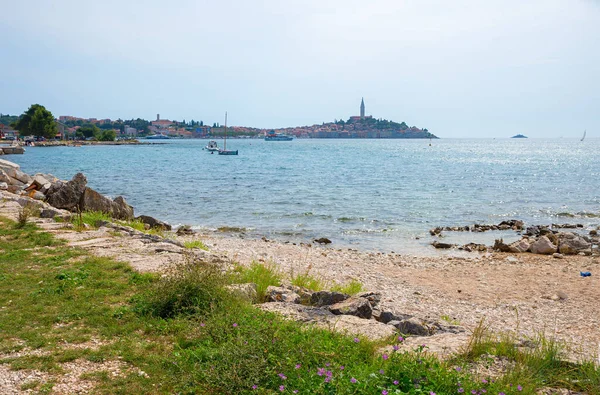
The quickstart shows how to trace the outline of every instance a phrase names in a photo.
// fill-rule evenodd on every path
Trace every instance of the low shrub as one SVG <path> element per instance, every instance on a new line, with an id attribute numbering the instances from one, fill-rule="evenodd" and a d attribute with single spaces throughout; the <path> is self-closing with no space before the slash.
<path id="1" fill-rule="evenodd" d="M 255 283 L 257 286 L 257 296 L 259 300 L 264 300 L 268 286 L 280 286 L 281 284 L 282 275 L 274 263 L 261 263 L 253 261 L 249 267 L 245 267 L 240 265 L 236 266 L 230 274 L 229 279 L 231 283 Z"/>
<path id="2" fill-rule="evenodd" d="M 353 279 L 351 281 L 345 284 L 337 284 L 331 287 L 331 290 L 334 291 L 344 293 L 350 295 L 354 295 L 362 291 L 363 289 L 362 283 L 357 280 Z"/>

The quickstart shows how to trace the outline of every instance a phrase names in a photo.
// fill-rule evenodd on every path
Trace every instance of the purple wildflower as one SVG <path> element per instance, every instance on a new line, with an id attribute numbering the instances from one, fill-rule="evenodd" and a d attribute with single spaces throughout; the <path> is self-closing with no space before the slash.
<path id="1" fill-rule="evenodd" d="M 401 336 L 400 336 L 397 338 L 398 342 L 403 342 L 404 340 L 405 339 Z"/>
<path id="2" fill-rule="evenodd" d="M 325 366 L 328 367 L 330 366 L 330 363 L 325 363 Z"/>
<path id="3" fill-rule="evenodd" d="M 489 383 L 488 382 L 485 378 L 483 380 L 482 378 L 482 383 L 485 384 Z"/>
<path id="4" fill-rule="evenodd" d="M 327 377 L 332 377 L 332 371 L 326 371 L 326 373 L 325 373 Z"/>
<path id="5" fill-rule="evenodd" d="M 388 395 L 388 391 L 386 390 L 384 390 L 380 393 L 383 395 Z"/>
<path id="6" fill-rule="evenodd" d="M 399 346 L 398 345 L 394 345 L 393 348 L 394 351 L 398 351 L 399 350 Z"/>
<path id="7" fill-rule="evenodd" d="M 282 392 L 286 391 L 285 390 L 285 386 L 281 385 L 279 387 L 279 391 Z"/>
<path id="8" fill-rule="evenodd" d="M 464 393 L 464 387 L 463 389 L 462 387 L 458 389 L 458 393 Z"/>
<path id="9" fill-rule="evenodd" d="M 344 370 L 346 368 L 344 366 L 340 366 L 340 370 Z"/>
<path id="10" fill-rule="evenodd" d="M 233 327 L 237 327 L 239 325 L 237 323 L 233 323 Z"/>
<path id="11" fill-rule="evenodd" d="M 252 388 L 254 390 L 255 390 L 259 387 L 257 385 L 253 385 Z"/>
<path id="12" fill-rule="evenodd" d="M 383 354 L 382 356 L 383 360 L 387 360 L 389 358 L 387 354 Z"/>
<path id="13" fill-rule="evenodd" d="M 294 390 L 293 392 L 294 394 L 298 393 L 298 390 Z"/>
<path id="14" fill-rule="evenodd" d="M 282 380 L 286 380 L 287 378 L 283 373 L 279 373 L 278 375 Z"/>
<path id="15" fill-rule="evenodd" d="M 205 327 L 206 324 L 203 322 L 201 323 L 200 324 L 201 327 Z"/>
<path id="16" fill-rule="evenodd" d="M 471 389 L 471 394 L 476 395 L 477 393 L 477 392 L 474 388 L 472 391 Z"/>
<path id="17" fill-rule="evenodd" d="M 436 393 L 432 391 L 430 391 L 429 395 L 436 395 Z"/>
<path id="18" fill-rule="evenodd" d="M 325 378 L 324 381 L 325 383 L 329 383 L 331 381 L 331 377 L 329 376 Z"/>
<path id="19" fill-rule="evenodd" d="M 353 339 L 355 343 L 359 343 L 360 339 L 356 337 Z"/>
<path id="20" fill-rule="evenodd" d="M 459 372 L 462 370 L 460 367 L 455 367 L 455 369 L 458 373 Z"/>
<path id="21" fill-rule="evenodd" d="M 318 368 L 317 375 L 322 376 L 323 376 L 324 372 L 325 374 L 325 369 L 323 368 Z"/>
<path id="22" fill-rule="evenodd" d="M 301 364 L 296 364 L 295 367 L 295 369 L 300 369 L 301 368 Z"/>
<path id="23" fill-rule="evenodd" d="M 357 381 L 353 376 L 350 380 L 351 383 L 356 383 Z"/>
<path id="24" fill-rule="evenodd" d="M 497 395 L 507 395 L 503 392 L 501 392 Z"/>
<path id="25" fill-rule="evenodd" d="M 524 388 L 520 385 L 518 385 L 517 388 L 518 391 L 522 391 L 523 389 Z"/>
<path id="26" fill-rule="evenodd" d="M 378 371 L 380 372 L 379 373 L 383 375 L 384 374 L 384 370 L 382 369 Z"/>
<path id="27" fill-rule="evenodd" d="M 393 381 L 394 386 L 395 385 L 398 385 L 400 383 L 398 382 L 400 381 L 397 380 Z"/>

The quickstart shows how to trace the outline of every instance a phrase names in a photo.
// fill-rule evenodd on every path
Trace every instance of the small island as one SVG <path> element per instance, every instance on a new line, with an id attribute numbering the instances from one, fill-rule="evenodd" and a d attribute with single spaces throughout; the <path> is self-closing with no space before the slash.
<path id="1" fill-rule="evenodd" d="M 510 137 L 513 138 L 520 138 L 518 139 L 529 138 L 526 136 L 521 134 L 517 134 L 517 135 Z"/>

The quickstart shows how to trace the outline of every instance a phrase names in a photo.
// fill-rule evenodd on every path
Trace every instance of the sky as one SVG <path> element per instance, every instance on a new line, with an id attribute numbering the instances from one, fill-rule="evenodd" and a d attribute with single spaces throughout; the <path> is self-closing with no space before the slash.
<path id="1" fill-rule="evenodd" d="M 202 120 L 206 123 L 223 122 L 227 110 L 229 125 L 272 128 L 318 124 L 359 114 L 360 99 L 364 97 L 367 114 L 424 128 L 442 138 L 507 137 L 521 133 L 533 138 L 580 137 L 587 128 L 588 137 L 600 137 L 600 0 L 283 0 L 171 0 L 100 0 L 0 0 L 0 113 L 21 114 L 33 103 L 42 104 L 55 115 L 119 119 L 143 119 Z"/>

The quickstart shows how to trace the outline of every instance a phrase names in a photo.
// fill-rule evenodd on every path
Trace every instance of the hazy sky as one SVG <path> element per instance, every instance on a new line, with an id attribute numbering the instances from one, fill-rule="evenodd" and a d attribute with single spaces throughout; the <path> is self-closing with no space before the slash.
<path id="1" fill-rule="evenodd" d="M 189 119 L 223 123 L 224 112 L 229 111 L 229 124 L 262 127 L 279 127 L 315 124 L 358 114 L 361 97 L 365 99 L 367 114 L 426 128 L 440 137 L 506 137 L 520 132 L 531 137 L 579 137 L 587 128 L 589 137 L 600 137 L 600 0 L 330 0 L 221 0 L 217 1 L 37 0 L 0 0 L 0 113 L 20 114 L 32 103 L 44 104 L 53 114 L 116 119 L 144 118 Z"/>

